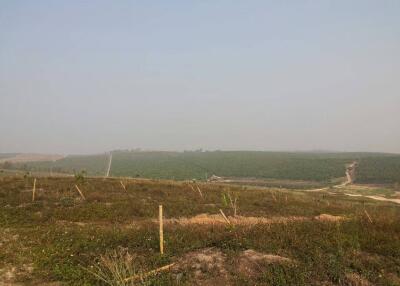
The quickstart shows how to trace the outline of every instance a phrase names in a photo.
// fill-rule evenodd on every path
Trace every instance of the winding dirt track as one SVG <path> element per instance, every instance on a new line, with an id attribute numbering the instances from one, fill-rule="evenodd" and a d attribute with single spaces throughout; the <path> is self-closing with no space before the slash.
<path id="1" fill-rule="evenodd" d="M 338 185 L 333 186 L 332 188 L 337 189 L 341 189 L 347 186 L 348 185 L 353 184 L 355 175 L 355 169 L 357 165 L 357 164 L 356 160 L 350 164 L 346 166 L 346 181 Z M 385 197 L 373 195 L 368 196 L 359 194 L 354 194 L 344 193 L 344 195 L 354 197 L 362 197 L 371 199 L 379 201 L 393 202 L 394 203 L 400 204 L 400 199 L 385 198 Z M 305 191 L 307 192 L 320 192 L 327 191 L 331 188 L 330 187 L 327 187 L 323 188 L 307 190 Z"/>
<path id="2" fill-rule="evenodd" d="M 391 202 L 395 203 L 400 204 L 400 199 L 392 199 L 379 196 L 366 196 L 358 194 L 354 194 L 344 193 L 346 196 L 357 197 L 362 197 L 369 198 L 374 200 L 383 201 Z"/>

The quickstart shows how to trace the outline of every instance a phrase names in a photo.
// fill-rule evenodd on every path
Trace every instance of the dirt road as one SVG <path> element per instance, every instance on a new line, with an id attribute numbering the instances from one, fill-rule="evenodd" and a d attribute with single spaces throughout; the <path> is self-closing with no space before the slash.
<path id="1" fill-rule="evenodd" d="M 109 159 L 108 166 L 105 176 L 105 177 L 109 177 L 111 167 L 112 161 L 112 153 L 110 153 Z"/>
<path id="2" fill-rule="evenodd" d="M 336 189 L 342 189 L 349 185 L 353 184 L 355 179 L 355 170 L 357 166 L 358 163 L 355 161 L 350 164 L 346 165 L 346 181 L 338 185 L 336 185 L 332 187 L 328 187 L 316 189 L 306 190 L 308 192 L 321 192 L 325 191 L 328 192 L 331 188 Z M 344 193 L 344 195 L 354 197 L 362 197 L 371 199 L 379 201 L 393 202 L 394 203 L 400 204 L 400 199 L 388 198 L 380 196 L 372 195 L 366 195 L 356 194 Z"/>

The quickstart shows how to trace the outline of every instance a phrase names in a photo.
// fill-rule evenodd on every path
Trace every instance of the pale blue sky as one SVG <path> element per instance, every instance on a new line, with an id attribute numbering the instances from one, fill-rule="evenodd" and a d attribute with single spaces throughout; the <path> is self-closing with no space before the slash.
<path id="1" fill-rule="evenodd" d="M 0 0 L 0 152 L 94 153 L 119 148 L 141 148 L 171 150 L 195 149 L 307 150 L 320 149 L 351 151 L 375 151 L 400 152 L 400 1 L 215 1 L 30 1 Z"/>

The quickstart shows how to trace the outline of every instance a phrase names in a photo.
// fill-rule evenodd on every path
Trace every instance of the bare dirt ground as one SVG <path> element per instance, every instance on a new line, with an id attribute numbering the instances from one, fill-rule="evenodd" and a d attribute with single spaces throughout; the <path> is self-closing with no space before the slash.
<path id="1" fill-rule="evenodd" d="M 346 217 L 327 214 L 323 214 L 313 217 L 290 216 L 286 217 L 265 217 L 227 216 L 228 219 L 231 225 L 246 226 L 251 226 L 259 224 L 283 224 L 295 222 L 311 221 L 315 220 L 323 222 L 339 222 L 347 219 Z M 228 225 L 228 222 L 219 214 L 200 214 L 193 217 L 167 218 L 163 220 L 165 225 L 177 225 L 181 226 L 196 225 L 208 226 L 219 225 Z M 100 227 L 114 227 L 108 223 L 96 222 L 89 222 L 73 221 L 59 220 L 54 223 L 61 225 L 68 226 L 89 227 L 93 226 Z M 158 219 L 148 219 L 146 220 L 141 220 L 133 221 L 127 224 L 122 224 L 118 226 L 128 229 L 139 228 L 143 224 L 150 222 L 157 224 L 159 223 Z"/>
<path id="2" fill-rule="evenodd" d="M 347 281 L 348 285 L 355 286 L 371 286 L 374 284 L 372 284 L 366 279 L 360 276 L 359 274 L 355 273 L 347 273 L 346 276 Z"/>
<path id="3" fill-rule="evenodd" d="M 27 261 L 19 261 L 18 265 L 14 265 L 9 263 L 0 263 L 0 286 L 18 285 L 22 285 L 15 282 L 18 278 L 28 276 L 32 273 L 33 269 L 33 264 Z M 12 229 L 6 228 L 0 228 L 0 247 L 5 249 L 9 249 L 6 254 L 11 257 L 13 256 L 13 252 L 17 251 L 23 246 L 19 244 L 19 235 L 15 233 Z"/>
<path id="4" fill-rule="evenodd" d="M 250 225 L 263 224 L 286 223 L 290 222 L 303 221 L 309 218 L 303 217 L 272 217 L 268 218 L 264 217 L 253 217 L 237 216 L 235 217 L 229 216 L 227 217 L 231 224 L 238 225 Z M 201 214 L 193 217 L 188 218 L 184 217 L 178 218 L 173 218 L 164 220 L 165 224 L 170 224 L 189 225 L 193 224 L 204 225 L 227 224 L 227 223 L 221 214 Z"/>
<path id="5" fill-rule="evenodd" d="M 322 214 L 314 217 L 288 216 L 290 217 L 256 217 L 234 216 L 229 216 L 227 217 L 231 225 L 245 225 L 270 224 L 298 222 L 309 220 L 316 220 L 324 222 L 335 222 L 347 219 L 341 216 L 337 216 L 326 214 Z M 225 225 L 229 223 L 224 219 L 222 215 L 218 214 L 201 214 L 189 218 L 185 217 L 177 218 L 165 219 L 164 222 L 166 224 L 191 225 L 191 224 L 204 225 L 215 225 L 220 224 Z M 158 222 L 157 220 L 153 220 L 154 223 Z"/>
<path id="6" fill-rule="evenodd" d="M 222 251 L 217 248 L 211 247 L 190 252 L 186 254 L 178 260 L 172 270 L 178 280 L 181 272 L 189 271 L 191 278 L 191 285 L 233 285 L 230 272 L 237 272 L 246 277 L 253 277 L 261 274 L 263 266 L 266 264 L 293 264 L 296 262 L 289 258 L 273 254 L 269 254 L 261 253 L 251 249 L 240 252 L 242 253 L 233 261 L 229 261 L 229 258 Z"/>
<path id="7" fill-rule="evenodd" d="M 382 201 L 393 202 L 399 204 L 400 204 L 400 199 L 391 199 L 379 196 L 365 196 L 363 197 L 369 198 L 375 200 Z"/>
<path id="8" fill-rule="evenodd" d="M 263 269 L 267 265 L 296 265 L 296 260 L 275 254 L 258 252 L 252 249 L 243 250 L 232 262 L 222 251 L 217 248 L 211 247 L 190 252 L 179 258 L 173 267 L 172 271 L 178 282 L 182 272 L 190 273 L 190 281 L 191 285 L 196 285 L 200 286 L 207 285 L 234 285 L 231 275 L 232 272 L 238 273 L 245 278 L 253 277 L 252 278 L 262 275 Z M 358 286 L 372 286 L 373 284 L 359 274 L 348 272 L 345 277 L 346 278 L 345 285 Z"/>
<path id="9" fill-rule="evenodd" d="M 184 256 L 180 258 L 173 270 L 177 276 L 178 281 L 180 273 L 188 270 L 191 274 L 191 280 L 194 281 L 194 285 L 229 285 L 229 277 L 228 273 L 226 269 L 226 255 L 222 253 L 219 249 L 215 248 L 205 248 L 207 249 L 202 249 L 185 254 Z"/>

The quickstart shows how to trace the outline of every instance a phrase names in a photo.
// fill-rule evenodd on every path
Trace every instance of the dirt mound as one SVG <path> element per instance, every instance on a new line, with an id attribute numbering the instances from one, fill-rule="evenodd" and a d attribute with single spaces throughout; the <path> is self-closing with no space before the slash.
<path id="1" fill-rule="evenodd" d="M 0 268 L 0 286 L 14 286 L 25 285 L 14 281 L 24 278 L 29 277 L 33 270 L 33 268 L 32 264 L 24 264 L 24 265 L 16 267 L 17 266 L 7 265 L 5 266 Z"/>
<path id="2" fill-rule="evenodd" d="M 288 258 L 276 255 L 268 254 L 264 254 L 250 249 L 245 251 L 240 255 L 238 263 L 238 271 L 246 276 L 252 277 L 256 277 L 262 274 L 262 269 L 265 265 L 270 264 L 290 264 L 295 262 Z"/>
<path id="3" fill-rule="evenodd" d="M 353 286 L 372 286 L 373 284 L 371 283 L 366 279 L 360 276 L 359 274 L 355 273 L 347 273 L 346 275 L 346 279 L 348 283 L 348 285 Z"/>
<path id="4" fill-rule="evenodd" d="M 177 276 L 177 281 L 182 272 L 189 272 L 191 276 L 191 280 L 193 281 L 191 285 L 229 285 L 229 276 L 226 270 L 225 266 L 226 260 L 226 256 L 219 250 L 215 248 L 207 248 L 187 253 L 181 258 L 173 269 Z"/>
<path id="5" fill-rule="evenodd" d="M 16 275 L 16 267 L 9 266 L 9 267 L 0 268 L 0 278 L 2 282 L 0 282 L 0 286 L 4 285 L 8 285 L 7 283 L 11 284 L 14 280 Z"/>
<path id="6" fill-rule="evenodd" d="M 345 218 L 341 216 L 337 216 L 326 214 L 322 214 L 313 218 L 315 218 L 317 220 L 325 222 L 337 222 L 345 219 Z"/>
<path id="7" fill-rule="evenodd" d="M 264 254 L 251 249 L 244 251 L 242 255 L 241 254 L 241 259 L 244 259 L 255 262 L 259 262 L 263 261 L 269 263 L 269 264 L 274 263 L 289 263 L 293 262 L 291 259 L 277 255 L 268 254 Z"/>
<path id="8" fill-rule="evenodd" d="M 284 223 L 296 221 L 303 221 L 308 218 L 302 217 L 273 217 L 269 218 L 261 217 L 251 217 L 239 216 L 233 217 L 229 216 L 228 219 L 232 224 L 239 225 L 250 225 L 263 224 Z M 224 218 L 219 214 L 212 214 L 214 215 L 206 214 L 202 214 L 189 218 L 182 217 L 175 219 L 166 219 L 165 222 L 167 224 L 177 224 L 182 225 L 199 224 L 204 225 L 227 224 Z"/>
<path id="9" fill-rule="evenodd" d="M 264 254 L 251 249 L 242 252 L 232 261 L 227 260 L 226 255 L 216 248 L 206 248 L 187 253 L 176 262 L 172 270 L 178 281 L 184 272 L 189 275 L 190 285 L 232 285 L 231 273 L 236 272 L 248 277 L 256 277 L 262 275 L 264 269 L 267 265 L 274 264 L 293 264 L 296 262 L 288 258 L 271 254 Z"/>

